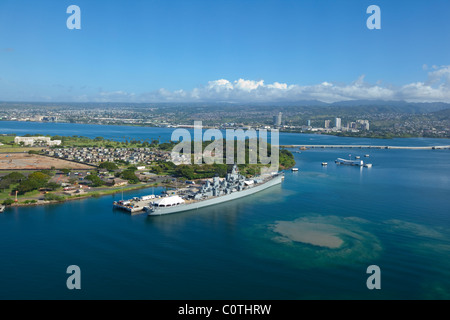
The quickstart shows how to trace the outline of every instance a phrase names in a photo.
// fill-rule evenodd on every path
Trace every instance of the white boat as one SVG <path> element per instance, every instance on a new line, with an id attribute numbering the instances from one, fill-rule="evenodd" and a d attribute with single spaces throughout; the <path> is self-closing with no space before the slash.
<path id="1" fill-rule="evenodd" d="M 155 195 L 153 194 L 149 195 L 147 195 L 140 197 L 140 200 L 143 201 L 154 199 L 155 199 Z"/>
<path id="2" fill-rule="evenodd" d="M 322 162 L 322 166 L 327 166 L 328 163 L 326 162 Z"/>
<path id="3" fill-rule="evenodd" d="M 360 156 L 355 156 L 355 159 L 360 159 Z"/>
<path id="4" fill-rule="evenodd" d="M 373 167 L 372 166 L 372 164 L 368 163 L 364 164 L 364 167 L 369 168 Z"/>
<path id="5" fill-rule="evenodd" d="M 367 155 L 364 155 L 364 157 L 369 157 L 369 154 L 365 154 Z"/>
<path id="6" fill-rule="evenodd" d="M 291 170 L 294 172 L 298 171 L 298 168 L 292 168 Z"/>
<path id="7" fill-rule="evenodd" d="M 0 213 L 3 213 L 6 207 L 4 205 L 0 205 Z"/>

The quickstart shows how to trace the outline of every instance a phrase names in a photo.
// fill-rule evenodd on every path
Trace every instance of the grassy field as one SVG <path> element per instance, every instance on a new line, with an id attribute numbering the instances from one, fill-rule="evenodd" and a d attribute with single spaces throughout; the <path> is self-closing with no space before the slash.
<path id="1" fill-rule="evenodd" d="M 27 152 L 31 150 L 39 151 L 42 150 L 42 147 L 25 147 L 17 146 L 5 145 L 1 145 L 0 148 L 0 153 L 16 153 Z"/>
<path id="2" fill-rule="evenodd" d="M 22 201 L 30 199 L 37 199 L 41 194 L 41 192 L 37 190 L 33 190 L 35 191 L 28 192 L 24 195 L 18 195 L 18 197 L 17 197 L 19 202 Z M 0 203 L 7 199 L 15 199 L 15 194 L 11 195 L 11 190 L 15 189 L 12 187 L 11 187 L 8 189 L 4 190 L 0 192 Z M 16 186 L 18 185 L 13 185 Z"/>
<path id="3" fill-rule="evenodd" d="M 62 139 L 62 146 L 77 147 L 96 147 L 119 148 L 134 148 L 143 146 L 141 141 L 131 140 L 126 140 L 122 142 L 106 139 L 99 137 L 92 139 L 85 137 L 76 136 L 68 137 L 62 137 L 54 136 L 53 139 Z"/>
<path id="4" fill-rule="evenodd" d="M 6 144 L 11 143 L 15 142 L 14 141 L 15 136 L 9 135 L 0 135 L 0 143 Z"/>
<path id="5" fill-rule="evenodd" d="M 158 184 L 152 183 L 148 183 L 144 184 L 138 184 L 125 187 L 118 187 L 112 188 L 105 190 L 91 191 L 81 195 L 63 196 L 63 201 L 67 200 L 71 200 L 82 199 L 92 197 L 98 197 L 108 195 L 134 190 L 155 186 Z M 29 202 L 32 200 L 37 200 L 43 196 L 41 192 L 36 190 L 31 192 L 28 192 L 24 195 L 18 196 L 18 205 L 35 204 Z M 9 198 L 14 200 L 14 196 L 8 194 L 9 191 L 0 192 L 0 203 Z M 61 190 L 51 193 L 55 194 L 61 194 Z"/>

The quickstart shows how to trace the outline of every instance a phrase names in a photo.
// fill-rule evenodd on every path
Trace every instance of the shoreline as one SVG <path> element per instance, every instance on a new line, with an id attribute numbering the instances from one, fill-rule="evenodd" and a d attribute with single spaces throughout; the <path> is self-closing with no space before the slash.
<path id="1" fill-rule="evenodd" d="M 281 145 L 278 147 L 287 148 L 313 148 L 311 149 L 318 148 L 347 148 L 370 149 L 399 149 L 420 150 L 439 150 L 450 149 L 450 145 L 436 146 L 391 146 L 369 145 L 318 145 L 296 144 L 290 145 Z"/>
<path id="2" fill-rule="evenodd" d="M 375 135 L 374 136 L 340 135 L 332 133 L 324 132 L 308 132 L 293 130 L 280 130 L 280 133 L 310 134 L 317 135 L 325 135 L 341 137 L 359 138 L 363 138 L 385 140 L 395 139 L 402 138 L 406 139 L 411 138 L 419 138 L 442 139 L 450 139 L 450 137 L 434 136 L 427 136 L 411 135 L 405 136 L 401 134 L 393 134 L 392 136 L 386 137 Z M 78 122 L 74 122 L 57 121 L 53 122 L 48 122 L 46 123 L 63 124 L 78 124 L 83 125 L 106 126 L 145 127 L 154 128 L 168 129 L 187 128 L 191 128 L 193 125 L 182 125 L 184 124 L 166 126 L 162 126 L 147 124 L 139 124 L 141 123 L 133 124 L 122 123 L 104 124 L 96 123 Z M 0 121 L 17 122 L 45 123 L 47 122 L 33 121 L 4 120 L 2 118 Z M 221 128 L 213 126 L 203 126 L 203 128 L 208 129 L 226 130 L 228 128 Z M 239 129 L 238 127 L 233 129 Z"/>
<path id="3" fill-rule="evenodd" d="M 34 203 L 15 203 L 6 206 L 5 210 L 9 208 L 20 207 L 25 207 L 38 206 L 54 204 L 64 203 L 68 201 L 78 200 L 101 197 L 110 195 L 114 195 L 118 193 L 137 190 L 144 189 L 152 187 L 161 187 L 161 184 L 154 185 L 154 183 L 151 184 L 141 185 L 128 188 L 124 189 L 105 190 L 104 193 L 97 194 L 96 191 L 92 192 L 94 194 L 87 194 L 78 196 L 80 197 L 74 196 L 70 196 L 61 201 L 55 200 L 38 200 Z"/>

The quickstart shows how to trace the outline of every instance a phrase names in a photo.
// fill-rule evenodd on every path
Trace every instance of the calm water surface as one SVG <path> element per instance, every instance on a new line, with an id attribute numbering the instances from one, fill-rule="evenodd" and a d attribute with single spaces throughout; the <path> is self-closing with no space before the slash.
<path id="1" fill-rule="evenodd" d="M 239 200 L 195 211 L 159 217 L 126 214 L 111 208 L 112 201 L 120 198 L 121 194 L 46 206 L 10 209 L 0 216 L 0 299 L 7 299 L 266 299 L 450 299 L 450 150 L 397 150 L 321 149 L 294 153 L 300 172 L 287 172 L 283 184 Z M 13 132 L 18 134 L 33 133 L 95 136 L 153 138 L 160 136 L 170 137 L 171 129 L 129 127 L 0 122 L 0 133 Z M 282 144 L 304 143 L 345 144 L 433 145 L 450 144 L 449 139 L 405 139 L 381 140 L 342 138 L 312 135 L 282 134 L 280 138 Z M 382 290 L 371 291 L 366 288 L 366 267 L 377 264 L 382 271 Z M 69 291 L 66 287 L 66 267 L 73 264 L 80 266 L 82 291 Z M 359 155 L 374 166 L 369 169 L 334 165 L 334 158 Z M 125 198 L 151 193 L 151 189 L 126 193 Z M 329 162 L 327 167 L 320 166 L 323 161 Z"/>

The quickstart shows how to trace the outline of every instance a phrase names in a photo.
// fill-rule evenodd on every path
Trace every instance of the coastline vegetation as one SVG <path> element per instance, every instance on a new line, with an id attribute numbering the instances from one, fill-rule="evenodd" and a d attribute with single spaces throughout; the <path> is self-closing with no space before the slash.
<path id="1" fill-rule="evenodd" d="M 33 205 L 60 202 L 68 200 L 96 197 L 153 186 L 174 186 L 174 181 L 181 180 L 191 180 L 209 178 L 216 176 L 224 177 L 229 170 L 231 165 L 223 164 L 206 164 L 176 165 L 170 161 L 158 160 L 148 167 L 148 171 L 162 177 L 161 181 L 141 182 L 137 174 L 137 166 L 140 164 L 132 165 L 125 161 L 105 162 L 99 164 L 97 168 L 89 172 L 84 178 L 89 184 L 91 189 L 87 192 L 72 195 L 62 194 L 62 185 L 55 180 L 55 174 L 66 176 L 71 174 L 73 170 L 69 169 L 56 170 L 53 166 L 50 170 L 23 171 L 25 170 L 10 171 L 0 178 L 0 202 L 5 205 Z M 173 149 L 177 142 L 165 142 L 161 143 L 157 140 L 145 141 L 133 140 L 115 141 L 97 137 L 93 139 L 80 136 L 65 137 L 61 136 L 52 136 L 52 140 L 62 140 L 62 147 L 96 147 L 119 148 L 139 148 L 144 147 L 167 152 Z M 241 173 L 247 176 L 253 176 L 259 174 L 261 169 L 264 165 L 260 163 L 259 158 L 257 164 L 248 164 L 250 147 L 248 138 L 244 143 L 245 149 L 245 164 L 238 164 Z M 116 177 L 128 181 L 129 185 L 125 187 L 108 187 L 105 182 L 100 176 L 100 169 L 104 169 Z M 279 154 L 279 169 L 286 169 L 295 165 L 294 157 L 290 151 L 282 149 Z M 1 136 L 10 148 L 16 149 L 13 136 Z M 34 154 L 41 154 L 42 147 L 32 147 L 27 153 Z M 78 177 L 73 176 L 67 180 L 70 184 L 77 185 L 79 181 Z M 234 152 L 234 159 L 237 160 L 237 141 L 235 141 Z M 212 142 L 206 140 L 202 145 L 202 150 Z M 271 146 L 267 143 L 268 156 L 270 156 Z M 226 146 L 224 146 L 223 155 L 226 156 Z"/>

